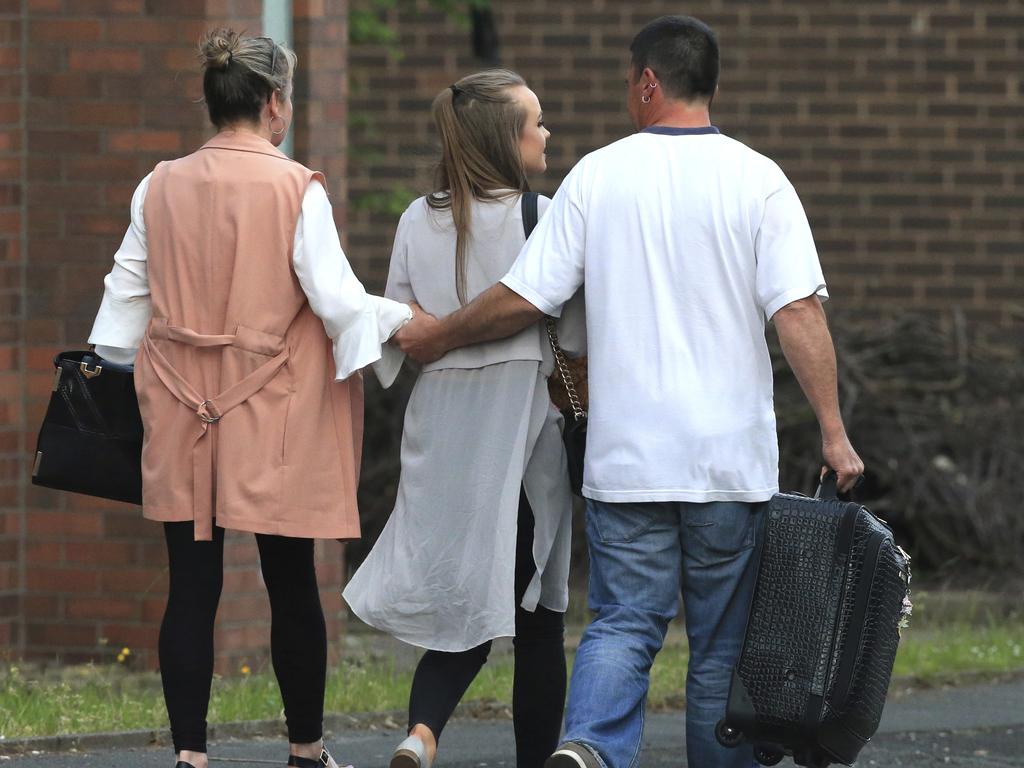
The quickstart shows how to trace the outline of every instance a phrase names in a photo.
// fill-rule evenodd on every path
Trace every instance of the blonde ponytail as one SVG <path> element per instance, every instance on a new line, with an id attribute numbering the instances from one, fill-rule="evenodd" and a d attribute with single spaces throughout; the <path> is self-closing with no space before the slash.
<path id="1" fill-rule="evenodd" d="M 493 200 L 521 193 L 529 189 L 519 149 L 519 140 L 526 116 L 510 92 L 513 87 L 526 85 L 524 79 L 514 72 L 499 69 L 481 72 L 463 78 L 437 95 L 433 103 L 433 117 L 440 136 L 441 156 L 435 176 L 435 191 L 426 198 L 431 209 L 450 211 L 456 231 L 455 269 L 457 293 L 461 304 L 466 304 L 467 276 L 466 252 L 471 226 L 472 200 Z"/>

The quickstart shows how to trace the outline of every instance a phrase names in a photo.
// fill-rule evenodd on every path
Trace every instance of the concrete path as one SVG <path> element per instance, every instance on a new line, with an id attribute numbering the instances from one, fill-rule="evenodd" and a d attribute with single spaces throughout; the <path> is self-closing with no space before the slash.
<path id="1" fill-rule="evenodd" d="M 879 733 L 863 751 L 858 765 L 885 768 L 930 768 L 941 766 L 968 768 L 1024 767 L 1024 680 L 996 684 L 904 692 L 889 700 Z M 454 720 L 444 734 L 437 768 L 514 768 L 514 745 L 511 723 L 506 720 Z M 170 748 L 115 749 L 0 756 L 0 766 L 23 768 L 172 768 Z M 386 767 L 392 749 L 402 736 L 398 728 L 377 728 L 370 730 L 350 730 L 329 734 L 328 743 L 336 757 L 360 768 Z M 649 715 L 641 764 L 646 768 L 679 768 L 688 764 L 681 753 L 685 721 L 682 712 Z M 216 740 L 211 746 L 211 768 L 232 768 L 239 766 L 284 765 L 287 747 L 283 739 Z"/>

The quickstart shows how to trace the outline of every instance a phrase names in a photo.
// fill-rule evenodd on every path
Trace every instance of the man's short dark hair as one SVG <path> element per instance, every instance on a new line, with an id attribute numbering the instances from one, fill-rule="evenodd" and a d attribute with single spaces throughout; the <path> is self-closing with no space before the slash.
<path id="1" fill-rule="evenodd" d="M 647 24 L 635 37 L 630 47 L 635 77 L 648 67 L 655 73 L 668 96 L 689 101 L 709 100 L 714 96 L 719 76 L 719 49 L 716 37 L 711 28 L 696 18 L 675 15 L 661 17 Z"/>

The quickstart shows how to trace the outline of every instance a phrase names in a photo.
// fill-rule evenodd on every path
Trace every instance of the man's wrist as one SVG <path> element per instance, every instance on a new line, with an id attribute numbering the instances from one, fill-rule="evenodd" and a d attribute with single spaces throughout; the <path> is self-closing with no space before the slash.
<path id="1" fill-rule="evenodd" d="M 823 442 L 838 442 L 846 439 L 846 432 L 845 427 L 841 419 L 836 420 L 829 420 L 821 422 L 820 427 Z"/>
<path id="2" fill-rule="evenodd" d="M 435 337 L 435 343 L 441 355 L 445 354 L 460 345 L 454 341 L 455 331 L 454 324 L 451 315 L 441 319 L 438 325 Z"/>

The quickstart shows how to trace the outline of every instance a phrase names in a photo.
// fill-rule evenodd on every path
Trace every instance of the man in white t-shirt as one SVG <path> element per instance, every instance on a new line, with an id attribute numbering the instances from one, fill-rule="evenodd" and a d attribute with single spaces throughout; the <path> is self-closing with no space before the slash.
<path id="1" fill-rule="evenodd" d="M 582 284 L 586 284 L 590 408 L 584 483 L 591 562 L 590 605 L 596 616 L 581 640 L 574 667 L 566 716 L 566 741 L 548 761 L 547 768 L 632 768 L 638 761 L 650 667 L 676 612 L 681 585 L 690 653 L 687 687 L 687 756 L 691 767 L 755 766 L 751 748 L 724 749 L 715 742 L 714 724 L 724 714 L 731 669 L 740 649 L 754 578 L 753 558 L 758 516 L 778 486 L 778 454 L 771 365 L 765 337 L 765 321 L 774 321 L 786 356 L 818 418 L 824 464 L 838 471 L 840 489 L 849 488 L 864 469 L 845 432 L 838 406 L 835 354 L 821 305 L 827 292 L 807 219 L 793 186 L 774 162 L 719 132 L 710 122 L 710 103 L 717 90 L 719 54 L 713 31 L 695 18 L 673 16 L 652 21 L 633 39 L 627 84 L 629 113 L 639 132 L 585 156 L 570 172 L 508 275 L 466 307 L 440 321 L 420 314 L 395 337 L 404 352 L 426 362 L 452 348 L 507 335 L 546 315 L 555 315 Z"/>

